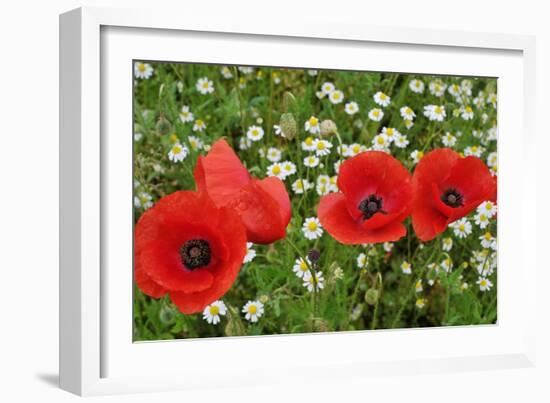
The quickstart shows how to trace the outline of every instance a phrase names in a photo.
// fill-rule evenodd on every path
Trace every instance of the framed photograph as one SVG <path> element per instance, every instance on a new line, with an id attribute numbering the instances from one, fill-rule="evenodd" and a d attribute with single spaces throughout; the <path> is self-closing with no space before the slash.
<path id="1" fill-rule="evenodd" d="M 534 326 L 528 312 L 533 312 L 536 264 L 528 234 L 535 232 L 536 220 L 521 189 L 537 186 L 531 174 L 533 149 L 534 39 L 526 36 L 333 25 L 329 29 L 310 20 L 299 24 L 212 19 L 203 23 L 169 12 L 84 8 L 60 16 L 61 173 L 60 382 L 64 389 L 83 395 L 247 385 L 247 374 L 255 373 L 253 384 L 391 374 L 534 366 Z"/>

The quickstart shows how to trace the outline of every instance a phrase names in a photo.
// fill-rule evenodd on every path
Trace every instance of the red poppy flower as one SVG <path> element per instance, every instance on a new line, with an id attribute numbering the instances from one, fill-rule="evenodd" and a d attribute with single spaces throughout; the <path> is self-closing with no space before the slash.
<path id="1" fill-rule="evenodd" d="M 199 156 L 195 170 L 195 179 L 198 191 L 205 191 L 217 206 L 229 206 L 237 211 L 246 228 L 248 240 L 253 243 L 268 244 L 285 237 L 286 229 L 291 217 L 291 207 L 289 197 L 284 184 L 281 180 L 275 177 L 270 177 L 260 180 L 251 176 L 232 149 L 225 140 L 221 139 L 214 143 L 207 156 Z"/>
<path id="2" fill-rule="evenodd" d="M 203 194 L 190 191 L 178 191 L 162 198 L 141 216 L 135 228 L 135 279 L 138 286 L 144 293 L 154 298 L 158 298 L 168 293 L 173 303 L 185 314 L 200 312 L 209 304 L 223 296 L 233 283 L 241 267 L 246 251 L 246 231 L 236 212 L 229 208 L 218 208 Z"/>
<path id="3" fill-rule="evenodd" d="M 481 159 L 471 156 L 463 158 L 453 150 L 446 148 L 440 148 L 427 153 L 419 162 L 414 172 L 413 181 L 415 191 L 414 198 L 412 216 L 413 227 L 419 239 L 426 241 L 430 240 L 444 231 L 450 223 L 468 214 L 484 201 L 496 199 L 496 181 L 492 176 L 488 168 Z"/>
<path id="4" fill-rule="evenodd" d="M 347 160 L 341 165 L 338 180 L 338 186 L 341 192 L 328 194 L 321 199 L 318 209 L 318 215 L 322 225 L 335 239 L 344 244 L 378 243 L 397 240 L 406 234 L 406 229 L 402 222 L 410 213 L 410 202 L 412 198 L 411 176 L 407 169 L 397 160 L 385 152 L 375 151 L 367 151 Z"/>

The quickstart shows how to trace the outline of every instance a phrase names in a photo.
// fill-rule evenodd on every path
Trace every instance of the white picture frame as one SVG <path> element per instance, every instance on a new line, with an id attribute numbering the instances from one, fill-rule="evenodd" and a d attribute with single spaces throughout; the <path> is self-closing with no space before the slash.
<path id="1" fill-rule="evenodd" d="M 230 385 L 246 385 L 245 373 L 255 371 L 255 383 L 297 382 L 307 378 L 332 380 L 383 373 L 399 374 L 533 366 L 535 361 L 535 323 L 528 312 L 535 312 L 535 283 L 524 281 L 522 290 L 507 286 L 506 275 L 536 278 L 537 267 L 532 244 L 527 254 L 527 234 L 536 232 L 536 210 L 525 206 L 521 197 L 511 200 L 512 185 L 536 188 L 536 176 L 524 175 L 535 162 L 534 116 L 535 70 L 535 39 L 528 36 L 361 26 L 350 24 L 322 24 L 305 19 L 299 24 L 214 18 L 202 21 L 167 11 L 82 8 L 60 15 L 60 382 L 62 388 L 80 395 L 88 395 L 169 390 Z M 506 79 L 499 89 L 499 107 L 519 110 L 514 114 L 499 114 L 499 162 L 502 167 L 499 179 L 499 265 L 504 267 L 503 278 L 499 277 L 499 324 L 486 326 L 394 331 L 354 332 L 307 335 L 231 338 L 208 340 L 133 344 L 126 320 L 131 289 L 113 293 L 114 284 L 123 285 L 131 272 L 126 255 L 114 253 L 106 241 L 129 229 L 126 220 L 116 212 L 116 200 L 130 200 L 121 183 L 131 170 L 131 141 L 109 135 L 115 128 L 124 130 L 128 124 L 124 117 L 131 105 L 126 105 L 128 83 L 120 85 L 120 65 L 133 58 L 242 64 L 277 65 L 267 50 L 244 54 L 235 47 L 231 54 L 223 52 L 223 44 L 246 40 L 250 50 L 256 47 L 284 48 L 297 58 L 295 66 L 326 68 L 364 68 L 365 64 L 346 59 L 345 52 L 380 52 L 389 55 L 387 65 L 373 57 L 369 70 L 378 70 L 489 75 L 500 70 Z M 327 47 L 343 55 L 336 61 L 304 61 L 296 52 L 313 46 Z M 175 51 L 175 46 L 183 37 L 192 48 L 194 39 L 207 47 L 203 51 L 196 50 L 191 58 Z M 284 351 L 297 351 L 306 345 L 331 346 L 330 352 L 321 356 L 302 354 L 286 355 Z M 119 260 L 129 270 L 118 277 L 106 269 L 111 259 Z M 422 55 L 403 66 L 398 64 L 399 51 Z M 507 168 L 508 157 L 515 152 L 521 154 L 521 165 Z M 265 355 L 248 357 L 246 351 L 251 348 L 264 350 Z M 360 344 L 377 345 L 363 354 L 355 353 Z M 185 363 L 170 363 L 170 358 L 185 353 Z M 138 35 L 143 50 L 138 52 L 130 37 Z M 399 348 L 404 342 L 421 348 L 415 352 Z M 162 370 L 155 376 L 147 369 L 160 362 Z M 466 56 L 484 61 L 478 65 L 466 62 Z M 116 104 L 122 114 L 113 114 L 107 106 Z M 112 156 L 115 148 L 119 157 L 114 171 Z M 475 339 L 487 344 L 485 349 L 476 348 Z M 506 140 L 511 131 L 517 132 L 514 142 Z M 438 52 L 446 55 L 439 64 L 434 55 Z M 506 252 L 506 245 L 517 245 L 513 252 Z M 213 359 L 220 360 L 216 370 L 212 370 Z M 280 65 L 292 66 L 291 62 L 281 59 Z M 519 94 L 508 103 L 505 96 Z"/>

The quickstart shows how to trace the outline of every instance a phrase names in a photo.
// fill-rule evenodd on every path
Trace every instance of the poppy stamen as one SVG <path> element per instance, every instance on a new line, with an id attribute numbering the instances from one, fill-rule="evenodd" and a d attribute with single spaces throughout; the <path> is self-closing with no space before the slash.
<path id="1" fill-rule="evenodd" d="M 180 249 L 180 255 L 182 263 L 189 269 L 192 270 L 205 266 L 209 264 L 211 259 L 211 252 L 209 243 L 205 240 L 199 239 L 191 239 L 183 244 Z"/>
<path id="2" fill-rule="evenodd" d="M 450 188 L 445 191 L 441 197 L 441 201 L 447 205 L 454 208 L 462 207 L 463 205 L 463 196 L 459 191 L 454 188 Z"/>
<path id="3" fill-rule="evenodd" d="M 363 219 L 367 220 L 368 219 L 378 212 L 383 214 L 387 214 L 382 209 L 383 199 L 373 194 L 361 201 L 358 207 L 363 214 Z"/>

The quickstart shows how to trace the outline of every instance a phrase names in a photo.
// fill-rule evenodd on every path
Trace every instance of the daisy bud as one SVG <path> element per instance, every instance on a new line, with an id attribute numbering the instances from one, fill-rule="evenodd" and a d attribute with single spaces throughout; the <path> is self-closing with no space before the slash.
<path id="1" fill-rule="evenodd" d="M 283 106 L 283 110 L 286 112 L 293 110 L 297 106 L 297 102 L 295 97 L 291 92 L 287 91 L 283 93 L 283 101 L 282 99 Z"/>
<path id="2" fill-rule="evenodd" d="M 170 122 L 166 119 L 164 115 L 160 115 L 160 116 L 156 124 L 156 130 L 161 136 L 164 135 L 169 134 L 171 131 L 171 126 Z"/>
<path id="3" fill-rule="evenodd" d="M 337 127 L 334 121 L 328 119 L 323 121 L 322 121 L 320 125 L 320 135 L 324 137 L 328 137 L 333 135 L 337 133 Z"/>
<path id="4" fill-rule="evenodd" d="M 297 130 L 297 125 L 296 121 L 291 113 L 285 113 L 281 115 L 280 122 L 280 127 L 282 136 L 290 140 L 292 140 L 296 136 Z"/>
<path id="5" fill-rule="evenodd" d="M 370 305 L 374 305 L 378 302 L 379 294 L 378 290 L 373 288 L 369 288 L 365 294 L 365 302 Z"/>
<path id="6" fill-rule="evenodd" d="M 261 295 L 259 298 L 259 300 L 262 304 L 266 304 L 269 300 L 269 296 L 267 295 Z"/>

